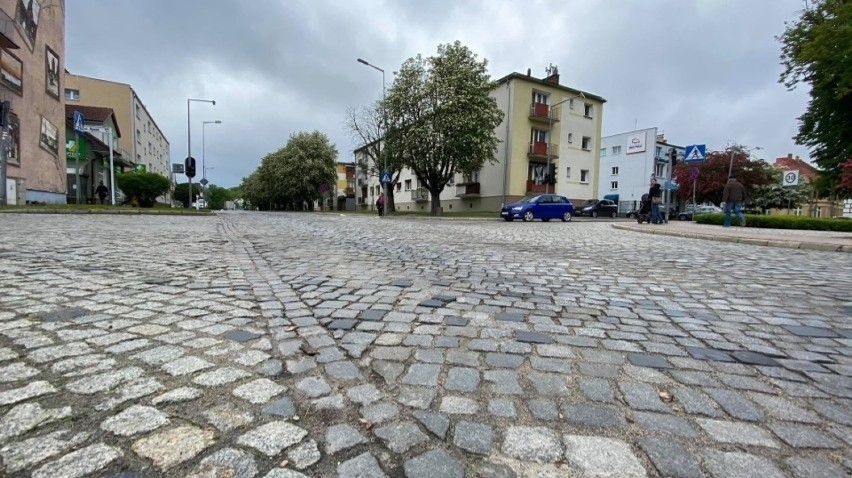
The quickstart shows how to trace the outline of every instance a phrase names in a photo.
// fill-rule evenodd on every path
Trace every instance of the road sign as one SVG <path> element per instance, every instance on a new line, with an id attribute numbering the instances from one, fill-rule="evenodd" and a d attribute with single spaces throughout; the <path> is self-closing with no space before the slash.
<path id="1" fill-rule="evenodd" d="M 134 172 L 139 173 L 145 173 L 147 170 L 147 166 L 143 164 L 138 164 L 134 166 Z"/>
<path id="2" fill-rule="evenodd" d="M 799 183 L 799 170 L 789 170 L 784 173 L 782 181 L 782 186 L 797 186 Z"/>
<path id="3" fill-rule="evenodd" d="M 690 172 L 690 179 L 695 180 L 699 176 L 699 172 L 698 168 L 693 167 Z"/>
<path id="4" fill-rule="evenodd" d="M 392 182 L 391 175 L 390 171 L 385 171 L 381 173 L 380 182 L 384 184 L 388 184 Z"/>
<path id="5" fill-rule="evenodd" d="M 172 166 L 172 173 L 179 174 L 183 174 L 185 171 L 185 165 L 183 164 L 177 163 L 173 163 Z"/>
<path id="6" fill-rule="evenodd" d="M 202 186 L 206 186 L 209 182 L 206 178 L 203 178 L 200 182 L 200 183 Z"/>
<path id="7" fill-rule="evenodd" d="M 684 161 L 687 163 L 700 162 L 706 159 L 706 144 L 697 144 L 695 145 L 690 145 L 686 147 L 685 152 Z"/>
<path id="8" fill-rule="evenodd" d="M 73 114 L 74 131 L 81 134 L 85 133 L 84 126 L 84 118 L 83 114 L 75 110 Z"/>

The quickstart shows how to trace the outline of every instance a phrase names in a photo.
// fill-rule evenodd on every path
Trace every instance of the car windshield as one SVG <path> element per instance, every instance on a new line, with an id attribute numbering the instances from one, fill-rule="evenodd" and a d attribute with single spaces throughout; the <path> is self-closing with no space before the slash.
<path id="1" fill-rule="evenodd" d="M 591 199 L 589 200 L 588 200 L 583 204 L 588 205 L 592 205 L 597 203 L 599 201 L 595 199 Z"/>
<path id="2" fill-rule="evenodd" d="M 528 203 L 537 202 L 536 200 L 541 196 L 537 195 L 535 196 L 529 196 L 525 197 L 519 201 L 517 202 L 520 203 Z"/>

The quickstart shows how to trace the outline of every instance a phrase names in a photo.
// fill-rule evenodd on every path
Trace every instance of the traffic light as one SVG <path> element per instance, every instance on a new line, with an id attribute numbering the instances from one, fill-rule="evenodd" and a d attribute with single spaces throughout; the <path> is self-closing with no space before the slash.
<path id="1" fill-rule="evenodd" d="M 545 177 L 545 182 L 548 184 L 555 184 L 556 182 L 556 165 L 551 163 Z"/>
<path id="2" fill-rule="evenodd" d="M 196 161 L 193 157 L 188 157 L 185 161 L 185 173 L 187 177 L 191 179 L 191 178 L 195 177 L 196 173 Z"/>
<path id="3" fill-rule="evenodd" d="M 0 104 L 0 128 L 6 128 L 9 124 L 9 116 L 11 108 L 11 103 L 8 101 L 2 101 Z"/>
<path id="4" fill-rule="evenodd" d="M 673 147 L 670 151 L 670 155 L 672 167 L 674 167 L 677 163 L 677 150 L 674 148 Z"/>

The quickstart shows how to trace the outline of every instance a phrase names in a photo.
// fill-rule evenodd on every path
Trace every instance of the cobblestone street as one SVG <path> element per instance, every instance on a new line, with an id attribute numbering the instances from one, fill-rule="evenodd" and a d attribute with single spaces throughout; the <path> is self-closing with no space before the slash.
<path id="1" fill-rule="evenodd" d="M 3 215 L 0 236 L 0 476 L 62 478 L 89 476 L 120 477 L 431 477 L 846 477 L 852 470 L 852 257 L 848 254 L 705 241 L 616 230 L 606 223 L 505 223 L 497 221 L 379 218 L 362 215 L 234 212 L 208 217 L 151 216 Z"/>

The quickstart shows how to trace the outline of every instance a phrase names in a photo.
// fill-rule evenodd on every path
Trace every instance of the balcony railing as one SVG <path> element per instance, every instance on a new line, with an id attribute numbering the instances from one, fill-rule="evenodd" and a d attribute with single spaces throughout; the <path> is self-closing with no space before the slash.
<path id="1" fill-rule="evenodd" d="M 424 188 L 420 188 L 411 190 L 411 199 L 417 202 L 425 202 L 429 201 L 430 194 L 428 190 Z"/>
<path id="2" fill-rule="evenodd" d="M 535 121 L 539 121 L 547 123 L 559 121 L 557 114 L 558 108 L 551 108 L 550 105 L 542 103 L 531 103 L 530 108 L 529 119 Z"/>
<path id="3" fill-rule="evenodd" d="M 535 184 L 535 181 L 531 180 L 527 180 L 526 185 L 526 192 L 534 194 L 541 194 L 555 191 L 555 185 L 543 184 Z"/>
<path id="4" fill-rule="evenodd" d="M 480 196 L 480 182 L 471 182 L 469 183 L 460 183 L 456 185 L 456 197 L 467 198 Z"/>
<path id="5" fill-rule="evenodd" d="M 550 158 L 558 158 L 558 144 L 535 141 L 528 144 L 528 156 L 535 158 L 548 158 L 548 151 L 550 151 Z"/>

